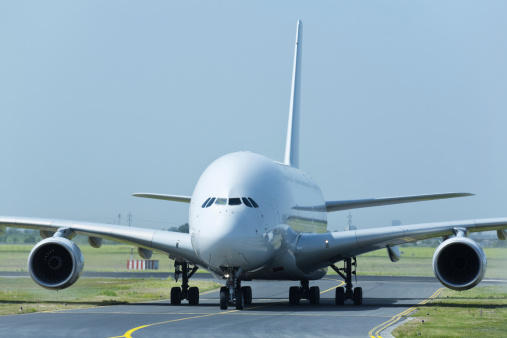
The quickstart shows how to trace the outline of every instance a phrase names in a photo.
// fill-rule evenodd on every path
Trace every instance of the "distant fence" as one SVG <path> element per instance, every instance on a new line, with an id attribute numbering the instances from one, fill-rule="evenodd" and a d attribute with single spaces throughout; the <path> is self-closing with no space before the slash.
<path id="1" fill-rule="evenodd" d="M 130 270 L 158 270 L 159 268 L 159 260 L 128 260 L 127 263 L 127 269 Z"/>

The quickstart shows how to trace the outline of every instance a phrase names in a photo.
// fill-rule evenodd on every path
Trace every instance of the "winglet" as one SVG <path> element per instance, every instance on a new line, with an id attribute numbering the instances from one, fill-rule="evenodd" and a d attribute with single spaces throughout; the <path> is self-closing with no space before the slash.
<path id="1" fill-rule="evenodd" d="M 302 43 L 302 21 L 298 19 L 296 38 L 294 59 L 293 70 L 290 105 L 288 126 L 285 153 L 284 164 L 299 168 L 299 133 L 300 111 L 300 98 L 301 76 Z"/>

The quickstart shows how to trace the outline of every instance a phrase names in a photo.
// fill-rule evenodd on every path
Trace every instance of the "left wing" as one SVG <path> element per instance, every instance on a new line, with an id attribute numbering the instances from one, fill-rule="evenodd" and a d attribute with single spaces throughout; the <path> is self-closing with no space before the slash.
<path id="1" fill-rule="evenodd" d="M 507 218 L 487 219 L 419 224 L 404 226 L 394 226 L 351 231 L 347 231 L 318 234 L 301 234 L 294 249 L 294 253 L 298 267 L 307 272 L 326 267 L 344 259 L 380 249 L 397 245 L 441 236 L 446 238 L 455 234 L 465 235 L 469 232 L 476 232 L 497 230 L 499 239 L 507 237 L 504 229 L 507 229 Z"/>
<path id="2" fill-rule="evenodd" d="M 180 258 L 185 260 L 194 264 L 204 264 L 194 252 L 189 234 L 159 230 L 108 224 L 92 223 L 87 222 L 55 219 L 0 216 L 0 227 L 9 227 L 29 229 L 33 229 L 51 233 L 61 230 L 70 231 L 80 235 L 111 240 L 128 244 L 168 254 L 171 259 Z"/>
<path id="3" fill-rule="evenodd" d="M 334 201 L 327 201 L 325 204 L 325 211 L 330 212 L 359 208 L 379 206 L 398 204 L 416 202 L 434 200 L 470 196 L 474 195 L 470 193 L 440 193 L 436 194 L 417 195 L 396 197 L 376 198 L 356 200 Z"/>

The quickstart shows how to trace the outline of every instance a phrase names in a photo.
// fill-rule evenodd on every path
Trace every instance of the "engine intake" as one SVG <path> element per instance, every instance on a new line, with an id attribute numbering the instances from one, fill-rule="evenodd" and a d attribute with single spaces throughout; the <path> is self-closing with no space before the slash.
<path id="1" fill-rule="evenodd" d="M 81 251 L 74 242 L 62 237 L 52 237 L 39 242 L 32 250 L 28 258 L 28 269 L 33 280 L 42 287 L 49 289 L 57 290 L 64 289 L 72 285 L 77 281 L 84 266 L 84 258 Z"/>
<path id="2" fill-rule="evenodd" d="M 466 237 L 455 237 L 445 241 L 439 245 L 434 254 L 433 259 L 433 270 L 438 280 L 445 286 L 451 289 L 460 291 L 471 289 L 480 283 L 486 271 L 487 261 L 486 256 L 482 248 L 474 241 Z"/>

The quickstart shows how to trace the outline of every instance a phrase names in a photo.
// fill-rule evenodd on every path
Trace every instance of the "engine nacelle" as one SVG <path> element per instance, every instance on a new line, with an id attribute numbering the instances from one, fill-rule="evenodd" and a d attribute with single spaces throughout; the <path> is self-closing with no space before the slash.
<path id="1" fill-rule="evenodd" d="M 32 250 L 28 258 L 28 269 L 32 278 L 36 283 L 45 288 L 56 290 L 64 289 L 72 285 L 77 281 L 84 266 L 84 258 L 82 253 L 75 243 L 70 240 L 63 237 L 53 237 L 40 241 Z"/>
<path id="2" fill-rule="evenodd" d="M 433 257 L 433 269 L 436 276 L 443 285 L 451 289 L 460 291 L 470 289 L 476 286 L 482 279 L 486 271 L 487 261 L 486 256 L 482 248 L 474 241 L 466 237 L 453 237 L 440 244 L 436 250 Z"/>

